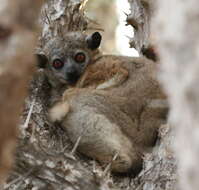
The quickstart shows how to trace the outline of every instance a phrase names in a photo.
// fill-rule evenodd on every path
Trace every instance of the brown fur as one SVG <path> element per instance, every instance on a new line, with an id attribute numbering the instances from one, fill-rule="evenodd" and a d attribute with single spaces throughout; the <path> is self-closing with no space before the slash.
<path id="1" fill-rule="evenodd" d="M 119 59 L 119 62 L 118 59 L 114 59 L 114 56 L 110 56 L 109 54 L 108 58 L 110 61 L 110 62 L 105 59 L 105 62 L 104 60 L 105 56 L 101 57 L 96 63 L 89 65 L 88 66 L 83 76 L 81 77 L 76 86 L 79 87 L 92 87 L 96 88 L 100 85 L 114 78 L 115 79 L 115 83 L 112 85 L 109 86 L 111 87 L 116 86 L 120 84 L 125 81 L 128 77 L 128 72 L 124 67 L 123 69 L 122 63 Z M 119 79 L 120 80 L 116 81 L 118 77 Z"/>
<path id="2" fill-rule="evenodd" d="M 59 108 L 63 111 L 61 120 L 62 124 L 66 129 L 72 142 L 75 143 L 81 135 L 81 139 L 78 148 L 79 151 L 97 160 L 103 164 L 107 164 L 112 161 L 113 157 L 117 154 L 117 158 L 112 163 L 111 169 L 115 172 L 126 172 L 132 169 L 135 173 L 141 169 L 142 161 L 142 153 L 154 144 L 157 136 L 157 131 L 160 125 L 165 122 L 168 109 L 166 102 L 166 97 L 162 91 L 157 79 L 157 64 L 146 59 L 107 55 L 100 58 L 95 63 L 90 65 L 77 83 L 77 88 L 66 90 L 61 101 L 63 104 L 70 103 L 70 111 Z M 101 84 L 103 88 L 98 88 Z M 50 117 L 54 116 L 50 113 Z"/>

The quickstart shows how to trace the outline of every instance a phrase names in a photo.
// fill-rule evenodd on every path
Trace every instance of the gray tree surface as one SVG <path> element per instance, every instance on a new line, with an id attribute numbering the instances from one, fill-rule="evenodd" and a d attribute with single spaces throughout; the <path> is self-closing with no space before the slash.
<path id="1" fill-rule="evenodd" d="M 160 54 L 162 64 L 161 67 L 161 79 L 165 89 L 167 91 L 171 107 L 170 119 L 173 127 L 175 127 L 175 150 L 177 158 L 179 161 L 179 173 L 180 189 L 190 190 L 194 190 L 198 189 L 199 185 L 198 177 L 199 173 L 198 161 L 199 155 L 198 151 L 199 145 L 198 146 L 199 103 L 198 76 L 199 69 L 198 58 L 199 60 L 198 51 L 198 40 L 199 28 L 198 21 L 199 17 L 198 12 L 199 5 L 197 0 L 183 1 L 177 0 L 159 1 L 157 3 L 157 13 L 154 25 L 154 32 L 157 36 L 158 43 L 157 43 Z"/>

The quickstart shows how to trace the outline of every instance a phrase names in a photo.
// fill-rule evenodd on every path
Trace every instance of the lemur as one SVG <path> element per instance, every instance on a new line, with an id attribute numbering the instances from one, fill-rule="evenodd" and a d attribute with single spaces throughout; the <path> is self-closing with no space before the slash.
<path id="1" fill-rule="evenodd" d="M 101 41 L 101 37 L 100 33 L 96 32 L 88 36 L 82 33 L 78 32 L 71 32 L 63 38 L 58 37 L 53 39 L 43 48 L 44 54 L 37 54 L 39 62 L 39 67 L 45 69 L 45 73 L 52 88 L 52 93 L 61 93 L 67 88 L 76 87 L 83 88 L 81 87 L 92 86 L 99 89 L 108 88 L 112 86 L 116 86 L 123 82 L 128 76 L 128 71 L 122 68 L 122 66 L 116 62 L 111 63 L 103 65 L 104 69 L 89 67 L 92 65 L 103 57 L 101 53 L 98 49 L 100 45 Z"/>
<path id="2" fill-rule="evenodd" d="M 159 126 L 166 121 L 168 109 L 166 98 L 157 79 L 157 70 L 158 64 L 143 58 L 136 58 L 124 56 L 108 55 L 102 55 L 99 50 L 101 39 L 101 35 L 97 32 L 90 35 L 86 35 L 81 32 L 72 32 L 61 38 L 56 38 L 51 40 L 44 49 L 44 55 L 38 55 L 40 67 L 44 68 L 47 77 L 52 86 L 53 91 L 52 96 L 60 95 L 52 104 L 49 110 L 49 116 L 52 121 L 59 121 L 67 131 L 72 142 L 75 143 L 80 136 L 81 138 L 78 148 L 80 152 L 98 161 L 102 164 L 107 164 L 111 162 L 111 171 L 122 173 L 131 170 L 136 174 L 142 167 L 142 153 L 154 144 Z M 112 159 L 116 155 L 116 159 Z"/>

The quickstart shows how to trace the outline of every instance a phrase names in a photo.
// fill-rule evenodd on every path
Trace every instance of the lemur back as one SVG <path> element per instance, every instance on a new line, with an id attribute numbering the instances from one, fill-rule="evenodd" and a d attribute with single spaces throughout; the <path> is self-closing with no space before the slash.
<path id="1" fill-rule="evenodd" d="M 148 151 L 155 143 L 160 125 L 165 123 L 167 115 L 168 109 L 166 98 L 157 79 L 157 64 L 146 59 L 106 55 L 88 68 L 88 70 L 96 68 L 106 69 L 103 65 L 113 61 L 113 60 L 121 63 L 123 69 L 128 71 L 128 78 L 119 85 L 106 88 L 98 89 L 101 84 L 97 86 L 97 88 L 89 88 L 89 79 L 86 88 L 75 88 L 70 90 L 66 90 L 60 103 L 54 106 L 51 111 L 51 118 L 56 121 L 56 120 L 60 121 L 67 131 L 73 143 L 75 143 L 80 136 L 81 138 L 78 147 L 79 151 L 96 160 L 105 165 L 111 163 L 111 168 L 113 172 L 126 172 L 130 171 L 136 174 L 142 167 L 142 158 L 143 152 Z M 70 110 L 62 109 L 67 107 L 69 102 Z M 116 154 L 117 158 L 113 161 Z M 105 86 L 106 82 L 102 84 Z M 91 81 L 91 86 L 93 86 Z"/>

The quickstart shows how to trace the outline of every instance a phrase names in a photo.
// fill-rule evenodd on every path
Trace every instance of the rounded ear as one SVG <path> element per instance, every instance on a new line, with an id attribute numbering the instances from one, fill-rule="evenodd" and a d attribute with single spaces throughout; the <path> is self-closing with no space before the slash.
<path id="1" fill-rule="evenodd" d="M 37 62 L 37 66 L 40 68 L 45 68 L 47 63 L 48 63 L 48 61 L 47 57 L 43 54 L 36 54 Z"/>
<path id="2" fill-rule="evenodd" d="M 98 32 L 96 32 L 90 35 L 86 38 L 87 45 L 89 49 L 93 50 L 97 49 L 100 45 L 102 37 L 100 33 Z"/>

